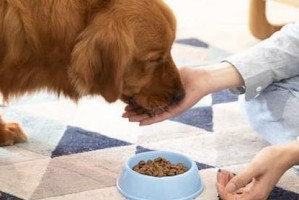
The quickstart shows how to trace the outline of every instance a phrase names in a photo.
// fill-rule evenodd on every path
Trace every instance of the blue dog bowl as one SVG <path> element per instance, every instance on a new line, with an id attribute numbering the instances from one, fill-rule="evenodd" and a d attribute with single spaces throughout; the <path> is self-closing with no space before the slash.
<path id="1" fill-rule="evenodd" d="M 183 155 L 178 153 L 162 151 L 150 151 L 134 155 L 126 162 L 117 181 L 117 187 L 121 194 L 127 198 L 131 200 L 190 200 L 195 198 L 201 193 L 203 189 L 203 185 L 200 177 L 198 171 L 198 169 L 194 161 Z M 148 176 L 135 172 L 132 168 L 142 160 L 146 161 L 149 160 L 153 160 L 158 157 L 162 157 L 174 164 L 178 163 L 182 163 L 190 169 L 182 174 L 173 176 L 159 177 Z"/>

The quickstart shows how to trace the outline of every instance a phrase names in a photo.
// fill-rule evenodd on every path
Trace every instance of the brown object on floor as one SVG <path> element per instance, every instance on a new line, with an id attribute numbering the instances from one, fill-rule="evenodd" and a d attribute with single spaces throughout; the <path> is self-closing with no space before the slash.
<path id="1" fill-rule="evenodd" d="M 272 35 L 273 33 L 281 29 L 282 25 L 274 25 L 269 22 L 266 15 L 266 4 L 267 4 L 266 0 L 250 0 L 249 13 L 249 26 L 250 30 L 253 35 L 254 36 L 259 39 L 265 39 Z"/>
<path id="2" fill-rule="evenodd" d="M 249 15 L 249 27 L 251 32 L 256 38 L 261 39 L 265 39 L 272 35 L 275 32 L 281 29 L 281 27 L 285 24 L 277 25 L 271 24 L 268 20 L 266 15 L 267 5 L 267 0 L 250 0 Z M 299 8 L 299 1 L 297 0 L 272 0 L 278 2 Z"/>

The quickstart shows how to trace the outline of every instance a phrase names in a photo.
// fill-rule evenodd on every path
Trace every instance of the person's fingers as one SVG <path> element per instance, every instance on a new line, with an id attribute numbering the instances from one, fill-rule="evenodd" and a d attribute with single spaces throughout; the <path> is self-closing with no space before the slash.
<path id="1" fill-rule="evenodd" d="M 234 200 L 238 199 L 238 198 L 242 193 L 243 195 L 243 188 L 239 190 L 235 193 L 227 193 L 225 190 L 225 186 L 222 185 L 218 183 L 217 184 L 218 197 L 222 200 Z"/>
<path id="2" fill-rule="evenodd" d="M 225 190 L 225 186 L 219 183 L 217 183 L 217 188 L 218 194 L 220 198 L 220 199 L 227 200 L 227 194 L 228 194 Z"/>
<path id="3" fill-rule="evenodd" d="M 228 193 L 226 192 L 225 188 L 227 184 L 234 176 L 234 174 L 230 172 L 225 170 L 220 170 L 220 168 L 217 174 L 217 190 L 220 198 L 224 200 L 229 200 L 234 199 L 234 194 Z"/>
<path id="4" fill-rule="evenodd" d="M 125 106 L 125 111 L 122 115 L 123 118 L 128 118 L 130 122 L 140 122 L 140 126 L 148 125 L 159 122 L 163 121 L 179 114 L 185 110 L 184 108 L 180 107 L 180 105 L 173 105 L 169 107 L 162 110 L 156 110 L 152 113 L 148 113 L 145 109 L 139 106 L 129 105 Z"/>
<path id="5" fill-rule="evenodd" d="M 240 195 L 244 193 L 244 188 L 241 188 L 235 192 L 235 194 Z"/>
<path id="6" fill-rule="evenodd" d="M 232 178 L 226 186 L 226 190 L 228 193 L 232 193 L 243 187 L 244 187 L 254 179 L 252 178 L 258 177 L 260 174 L 259 168 L 256 168 L 252 165 L 251 165 L 244 171 Z"/>
<path id="7" fill-rule="evenodd" d="M 253 181 L 245 187 L 242 194 L 241 194 L 236 198 L 239 200 L 266 200 L 268 195 L 266 191 L 267 191 L 265 187 L 264 189 L 264 185 L 260 184 L 257 183 L 259 182 Z"/>
<path id="8" fill-rule="evenodd" d="M 122 114 L 122 117 L 125 118 L 129 118 L 129 119 L 133 117 L 134 116 L 139 115 L 137 113 L 133 111 L 128 111 L 130 112 L 126 112 Z"/>
<path id="9" fill-rule="evenodd" d="M 223 185 L 224 186 L 226 186 L 229 181 L 234 177 L 233 173 L 230 172 L 225 170 L 220 170 L 220 168 L 217 174 L 217 183 L 219 183 Z"/>
<path id="10" fill-rule="evenodd" d="M 136 107 L 134 108 L 130 108 L 124 113 L 123 113 L 122 117 L 125 118 L 131 118 L 133 116 L 137 115 L 141 115 L 147 113 L 146 110 L 140 107 Z"/>
<path id="11" fill-rule="evenodd" d="M 151 118 L 148 114 L 135 114 L 137 115 L 132 115 L 129 117 L 128 117 L 130 122 L 140 122 L 146 119 Z"/>
<path id="12" fill-rule="evenodd" d="M 130 111 L 135 108 L 131 105 L 126 105 L 124 109 L 126 111 Z"/>
<path id="13" fill-rule="evenodd" d="M 136 113 L 132 111 L 127 111 L 123 113 L 122 116 L 124 118 L 128 118 L 134 115 L 136 115 Z"/>
<path id="14" fill-rule="evenodd" d="M 258 181 L 254 178 L 256 177 L 260 177 L 260 171 L 258 170 L 252 170 L 256 168 L 254 166 L 250 166 L 247 170 L 243 172 L 239 175 L 236 175 L 232 173 L 225 170 L 220 170 L 217 174 L 217 190 L 220 198 L 224 200 L 265 200 L 269 194 L 269 192 L 266 186 L 269 184 L 265 184 L 265 182 Z M 232 192 L 228 192 L 226 187 L 230 183 L 234 183 L 237 189 L 236 189 Z M 237 188 L 238 185 L 239 188 Z"/>
<path id="15" fill-rule="evenodd" d="M 140 106 L 136 105 L 125 105 L 127 106 L 123 109 L 126 111 L 133 111 L 138 108 L 142 108 Z"/>
<path id="16" fill-rule="evenodd" d="M 140 121 L 140 126 L 149 125 L 155 123 L 160 122 L 166 119 L 168 119 L 172 117 L 172 114 L 168 112 L 163 112 L 163 113 L 155 115 L 152 117 L 145 118 Z"/>

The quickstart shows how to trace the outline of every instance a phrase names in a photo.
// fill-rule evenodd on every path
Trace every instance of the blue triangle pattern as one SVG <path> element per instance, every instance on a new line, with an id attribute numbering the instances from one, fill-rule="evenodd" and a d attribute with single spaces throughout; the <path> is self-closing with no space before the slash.
<path id="1" fill-rule="evenodd" d="M 202 163 L 200 163 L 196 161 L 195 162 L 197 166 L 199 171 L 202 170 L 212 168 L 216 168 L 213 166 Z"/>
<path id="2" fill-rule="evenodd" d="M 180 39 L 176 40 L 176 43 L 188 45 L 196 47 L 208 48 L 209 46 L 208 44 L 198 39 L 194 38 L 189 38 L 187 39 Z"/>
<path id="3" fill-rule="evenodd" d="M 208 106 L 209 107 L 199 107 L 191 109 L 180 115 L 171 119 L 170 120 L 186 124 L 190 125 L 207 130 L 207 131 L 212 132 L 213 130 L 213 111 L 212 107 Z"/>
<path id="4" fill-rule="evenodd" d="M 227 90 L 223 90 L 216 92 L 212 93 L 212 105 L 223 103 L 234 102 L 234 101 L 238 101 L 238 96 L 233 94 Z"/>
<path id="5" fill-rule="evenodd" d="M 24 200 L 22 199 L 17 197 L 10 194 L 4 192 L 0 192 L 1 196 L 0 195 L 0 200 Z"/>
<path id="6" fill-rule="evenodd" d="M 275 187 L 268 198 L 268 200 L 298 200 L 299 198 L 299 194 L 298 194 L 294 192 L 288 191 L 278 187 Z"/>
<path id="7" fill-rule="evenodd" d="M 150 151 L 155 151 L 147 148 L 145 148 L 141 146 L 136 146 L 136 149 L 135 154 L 137 154 Z"/>
<path id="8" fill-rule="evenodd" d="M 130 143 L 112 138 L 93 132 L 87 131 L 81 128 L 68 126 L 67 129 L 64 134 L 59 143 L 55 149 L 52 153 L 51 158 L 60 156 L 72 154 L 85 152 L 114 147 L 121 146 L 127 146 L 132 144 Z"/>

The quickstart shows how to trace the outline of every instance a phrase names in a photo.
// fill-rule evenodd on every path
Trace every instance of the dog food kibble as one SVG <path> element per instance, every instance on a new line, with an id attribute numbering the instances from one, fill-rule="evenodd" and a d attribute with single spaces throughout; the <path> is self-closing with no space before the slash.
<path id="1" fill-rule="evenodd" d="M 182 163 L 172 164 L 171 162 L 164 158 L 159 157 L 153 160 L 143 161 L 145 160 L 140 161 L 138 164 L 133 167 L 133 170 L 141 174 L 151 176 L 157 177 L 172 176 L 184 173 L 184 172 L 188 171 L 188 168 L 183 165 Z"/>

